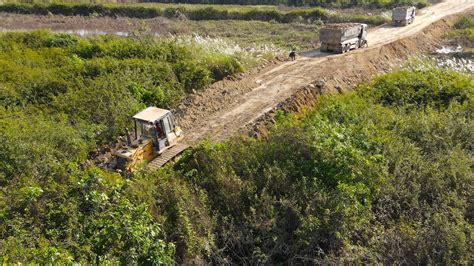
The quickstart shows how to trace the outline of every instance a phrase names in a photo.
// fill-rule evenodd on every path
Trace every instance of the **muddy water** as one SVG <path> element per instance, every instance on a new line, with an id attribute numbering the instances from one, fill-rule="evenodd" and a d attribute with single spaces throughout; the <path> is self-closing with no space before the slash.
<path id="1" fill-rule="evenodd" d="M 474 73 L 474 61 L 470 55 L 464 53 L 464 48 L 459 45 L 455 47 L 449 46 L 443 46 L 436 50 L 433 56 L 435 61 L 438 66 L 452 69 L 458 71 L 470 73 Z"/>

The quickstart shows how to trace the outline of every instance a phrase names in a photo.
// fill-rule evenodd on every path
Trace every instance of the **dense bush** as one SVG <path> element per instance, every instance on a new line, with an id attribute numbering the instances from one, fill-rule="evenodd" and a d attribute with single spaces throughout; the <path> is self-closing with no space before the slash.
<path id="1" fill-rule="evenodd" d="M 159 224 L 151 218 L 146 205 L 131 201 L 122 195 L 126 184 L 119 175 L 107 173 L 91 168 L 82 172 L 78 166 L 84 162 L 90 149 L 94 147 L 94 127 L 87 124 L 77 124 L 72 126 L 65 115 L 42 113 L 34 108 L 22 111 L 6 110 L 3 106 L 0 110 L 0 183 L 2 187 L 0 195 L 0 252 L 3 262 L 33 262 L 41 264 L 58 263 L 69 263 L 73 261 L 93 262 L 152 263 L 170 263 L 173 259 L 174 246 L 163 241 L 164 237 Z"/>
<path id="2" fill-rule="evenodd" d="M 199 46 L 166 41 L 124 39 L 107 36 L 84 39 L 66 34 L 53 34 L 44 30 L 28 33 L 8 33 L 0 35 L 0 262 L 5 263 L 67 264 L 75 262 L 86 264 L 169 264 L 209 253 L 212 245 L 212 220 L 207 214 L 205 196 L 195 195 L 189 185 L 171 175 L 136 175 L 132 182 L 116 174 L 97 169 L 88 162 L 90 153 L 96 149 L 98 143 L 113 141 L 128 123 L 130 115 L 147 105 L 173 107 L 189 90 L 198 90 L 213 81 L 243 69 L 235 58 L 202 50 Z M 195 221 L 203 222 L 196 226 Z"/>
<path id="3" fill-rule="evenodd" d="M 408 110 L 417 109 L 423 109 L 431 107 L 436 108 L 447 108 L 451 103 L 455 102 L 464 103 L 471 95 L 472 78 L 456 72 L 450 72 L 440 69 L 434 69 L 430 71 L 421 70 L 417 71 L 409 70 L 404 70 L 388 74 L 380 78 L 375 79 L 368 89 L 361 93 L 368 93 L 367 97 L 382 105 L 408 109 Z"/>
<path id="4" fill-rule="evenodd" d="M 175 255 L 175 260 L 179 262 L 188 262 L 194 259 L 200 259 L 205 258 L 211 254 L 211 248 L 214 247 L 214 234 L 213 236 L 214 221 L 211 215 L 212 213 L 208 206 L 208 201 L 204 190 L 191 186 L 171 169 L 168 168 L 158 172 L 149 173 L 144 172 L 135 174 L 126 194 L 133 198 L 138 202 L 142 202 L 150 205 L 150 212 L 154 218 L 162 223 L 162 227 L 168 241 L 174 243 L 176 252 Z"/>
<path id="5" fill-rule="evenodd" d="M 151 18 L 159 16 L 165 16 L 171 18 L 176 17 L 181 14 L 192 20 L 246 20 L 275 21 L 285 23 L 297 21 L 302 18 L 308 21 L 313 21 L 320 20 L 328 22 L 360 22 L 378 25 L 385 23 L 386 19 L 381 16 L 354 15 L 352 14 L 340 15 L 318 7 L 309 9 L 284 11 L 255 8 L 242 10 L 236 9 L 229 10 L 216 6 L 202 7 L 198 8 L 176 7 L 167 7 L 163 9 L 159 7 L 154 7 L 110 5 L 74 4 L 53 4 L 49 5 L 35 4 L 5 4 L 0 6 L 0 12 L 4 12 L 41 15 L 52 14 L 71 16 L 75 15 L 84 16 L 98 15 L 101 16 L 122 16 L 138 18 Z"/>
<path id="6" fill-rule="evenodd" d="M 171 41 L 135 40 L 106 36 L 87 39 L 80 39 L 72 35 L 64 34 L 53 34 L 43 30 L 30 33 L 10 33 L 0 36 L 0 84 L 5 88 L 0 91 L 0 105 L 8 108 L 29 105 L 39 106 L 66 114 L 70 120 L 87 122 L 96 125 L 101 140 L 106 140 L 123 130 L 130 114 L 145 106 L 159 106 L 165 108 L 171 108 L 188 92 L 201 89 L 215 80 L 219 80 L 242 70 L 242 66 L 231 56 L 204 51 L 198 45 L 184 44 L 177 44 Z"/>
<path id="7" fill-rule="evenodd" d="M 474 126 L 472 121 L 474 88 L 471 76 L 440 69 L 426 69 L 418 72 L 402 71 L 382 76 L 360 89 L 360 92 L 342 96 L 329 96 L 319 100 L 315 110 L 308 113 L 302 118 L 279 118 L 276 126 L 265 139 L 236 139 L 220 145 L 203 144 L 181 160 L 175 169 L 192 184 L 205 190 L 216 218 L 216 247 L 211 259 L 216 263 L 229 262 L 255 264 L 344 262 L 385 263 L 470 263 L 472 251 L 472 212 L 469 201 L 472 196 L 472 149 Z"/>
<path id="8" fill-rule="evenodd" d="M 463 29 L 474 28 L 474 18 L 471 17 L 471 16 L 463 15 L 465 16 L 461 16 L 456 22 L 454 26 L 455 29 Z"/>
<path id="9" fill-rule="evenodd" d="M 455 42 L 469 48 L 474 48 L 474 18 L 471 16 L 464 15 L 466 16 L 461 16 L 456 22 L 453 30 L 447 33 L 445 37 L 451 39 Z"/>

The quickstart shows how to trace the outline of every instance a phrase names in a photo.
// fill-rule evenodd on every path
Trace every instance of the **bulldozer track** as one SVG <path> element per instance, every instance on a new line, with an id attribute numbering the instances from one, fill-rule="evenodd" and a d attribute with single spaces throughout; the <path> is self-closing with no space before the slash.
<path id="1" fill-rule="evenodd" d="M 148 163 L 147 167 L 151 170 L 155 170 L 161 167 L 169 161 L 176 157 L 178 155 L 190 146 L 182 143 L 178 143 L 164 152 Z"/>

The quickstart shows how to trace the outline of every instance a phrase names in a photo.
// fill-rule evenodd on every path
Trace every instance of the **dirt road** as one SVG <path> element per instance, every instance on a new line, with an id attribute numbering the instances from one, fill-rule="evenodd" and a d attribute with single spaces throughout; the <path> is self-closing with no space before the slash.
<path id="1" fill-rule="evenodd" d="M 447 16 L 474 8 L 474 0 L 448 0 L 423 10 L 411 25 L 404 27 L 398 27 L 384 26 L 371 30 L 368 37 L 370 48 L 356 51 L 343 55 L 332 55 L 313 51 L 305 54 L 294 61 L 283 63 L 275 67 L 269 67 L 256 74 L 247 76 L 237 81 L 224 81 L 220 84 L 216 84 L 205 91 L 191 97 L 187 102 L 177 109 L 178 118 L 186 133 L 185 141 L 191 145 L 205 139 L 209 139 L 213 141 L 220 141 L 230 137 L 245 128 L 289 98 L 301 88 L 316 81 L 323 82 L 330 79 L 344 79 L 346 74 L 344 71 L 364 65 L 368 66 L 364 55 L 375 49 L 393 42 L 414 35 L 433 23 Z M 357 72 L 348 73 L 356 76 Z M 385 55 L 377 54 L 378 58 Z"/>

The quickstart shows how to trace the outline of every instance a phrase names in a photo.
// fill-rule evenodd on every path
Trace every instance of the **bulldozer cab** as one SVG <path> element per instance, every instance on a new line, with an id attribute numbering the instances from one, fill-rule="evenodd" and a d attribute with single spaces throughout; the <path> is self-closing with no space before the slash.
<path id="1" fill-rule="evenodd" d="M 122 146 L 119 150 L 115 151 L 115 155 L 117 159 L 117 168 L 119 169 L 131 171 L 141 162 L 148 162 L 168 149 L 177 144 L 179 138 L 182 137 L 182 132 L 180 128 L 176 126 L 172 113 L 168 110 L 155 107 L 148 107 L 132 117 L 134 125 L 133 139 L 127 132 L 127 144 Z"/>
<path id="2" fill-rule="evenodd" d="M 176 128 L 173 116 L 169 110 L 162 109 L 155 107 L 149 107 L 144 110 L 140 112 L 133 116 L 134 124 L 135 135 L 135 139 L 141 139 L 150 138 L 152 139 L 155 150 L 159 153 L 164 150 L 174 141 Z"/>

